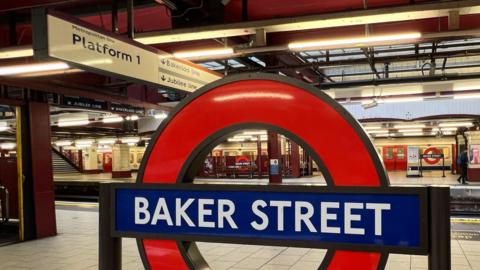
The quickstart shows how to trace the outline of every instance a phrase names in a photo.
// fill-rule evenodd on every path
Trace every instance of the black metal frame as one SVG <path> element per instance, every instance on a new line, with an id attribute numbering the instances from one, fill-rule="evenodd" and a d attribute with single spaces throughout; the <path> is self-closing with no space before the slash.
<path id="1" fill-rule="evenodd" d="M 445 172 L 445 159 L 444 154 L 420 154 L 419 156 L 419 160 L 420 164 L 419 167 L 420 173 L 420 177 L 423 177 L 423 165 L 422 160 L 425 158 L 437 158 L 437 156 L 442 159 L 442 177 L 446 177 Z"/>

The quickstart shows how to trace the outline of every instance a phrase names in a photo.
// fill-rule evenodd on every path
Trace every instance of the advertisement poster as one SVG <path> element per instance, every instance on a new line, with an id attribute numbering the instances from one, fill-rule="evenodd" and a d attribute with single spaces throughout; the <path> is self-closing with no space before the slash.
<path id="1" fill-rule="evenodd" d="M 470 164 L 475 165 L 480 165 L 480 156 L 479 152 L 480 148 L 480 145 L 470 145 L 469 156 L 469 160 Z"/>
<path id="2" fill-rule="evenodd" d="M 407 176 L 418 176 L 420 175 L 419 166 L 419 147 L 417 146 L 407 146 Z"/>
<path id="3" fill-rule="evenodd" d="M 410 165 L 410 163 L 414 164 L 418 164 L 419 160 L 419 147 L 415 146 L 408 146 L 407 149 L 407 161 Z"/>

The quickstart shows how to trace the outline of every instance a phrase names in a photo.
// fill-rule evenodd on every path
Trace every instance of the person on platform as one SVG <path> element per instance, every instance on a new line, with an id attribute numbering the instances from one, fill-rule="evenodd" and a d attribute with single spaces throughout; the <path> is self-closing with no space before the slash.
<path id="1" fill-rule="evenodd" d="M 458 181 L 462 184 L 466 184 L 467 178 L 467 172 L 469 160 L 468 157 L 467 150 L 464 150 L 460 155 L 460 161 L 461 175 L 458 179 L 457 181 Z"/>

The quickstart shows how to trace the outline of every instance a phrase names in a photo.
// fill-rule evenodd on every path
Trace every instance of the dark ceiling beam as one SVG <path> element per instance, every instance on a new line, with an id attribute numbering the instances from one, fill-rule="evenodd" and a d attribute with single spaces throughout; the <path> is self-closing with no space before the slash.
<path id="1" fill-rule="evenodd" d="M 86 90 L 81 88 L 69 87 L 61 86 L 52 84 L 48 78 L 40 79 L 33 79 L 25 80 L 25 78 L 10 78 L 0 77 L 0 84 L 22 88 L 33 89 L 38 91 L 73 96 L 77 96 L 94 99 L 102 100 L 134 106 L 141 107 L 148 109 L 154 109 L 168 111 L 172 109 L 171 107 L 159 105 L 127 97 L 123 97 L 115 95 L 102 93 L 99 91 Z"/>
<path id="2" fill-rule="evenodd" d="M 295 70 L 295 71 L 298 75 L 299 74 L 303 75 L 299 77 L 308 82 L 313 82 L 318 81 L 318 74 L 317 74 L 309 67 L 305 68 L 300 68 Z M 281 55 L 277 56 L 280 62 L 285 64 L 289 66 L 292 65 L 303 64 L 305 63 L 295 55 L 293 54 L 284 54 L 286 55 Z M 303 78 L 304 75 L 307 79 Z"/>
<path id="3" fill-rule="evenodd" d="M 257 29 L 264 29 L 265 33 L 287 32 L 347 26 L 396 22 L 400 21 L 428 19 L 441 17 L 450 10 L 462 9 L 462 15 L 476 14 L 477 10 L 467 8 L 480 5 L 480 0 L 460 0 L 456 1 L 438 1 L 411 5 L 409 4 L 392 7 L 392 6 L 370 9 L 355 10 L 303 16 L 299 16 L 252 21 L 224 24 L 211 25 L 199 27 L 194 27 L 164 31 L 155 31 L 139 34 L 137 38 L 153 38 L 147 44 L 153 44 L 177 42 L 195 40 L 251 35 L 255 34 Z"/>
<path id="4" fill-rule="evenodd" d="M 287 65 L 281 65 L 266 67 L 262 69 L 246 70 L 239 68 L 231 71 L 238 73 L 249 71 L 264 71 L 268 72 L 280 70 L 291 69 L 302 69 L 312 67 L 333 67 L 337 66 L 358 65 L 364 65 L 369 64 L 368 60 L 365 58 L 361 59 L 353 59 L 330 61 L 322 61 L 307 63 Z M 428 60 L 432 57 L 431 53 L 422 53 L 415 55 L 400 55 L 392 56 L 376 57 L 376 63 L 386 63 L 422 60 Z M 480 56 L 480 49 L 472 49 L 470 50 L 463 50 L 443 52 L 437 52 L 434 56 L 434 58 L 453 58 L 457 57 Z M 329 58 L 333 57 L 331 54 Z"/>
<path id="5" fill-rule="evenodd" d="M 369 65 L 372 71 L 379 80 L 381 78 L 375 66 L 375 64 L 374 53 L 373 48 L 368 47 L 366 48 L 362 48 L 362 50 L 367 59 Z"/>
<path id="6" fill-rule="evenodd" d="M 331 83 L 326 83 L 316 84 L 317 87 L 324 90 L 335 88 L 344 88 L 364 86 L 377 85 L 397 84 L 412 83 L 437 82 L 436 81 L 462 80 L 469 79 L 480 79 L 480 73 L 468 73 L 466 74 L 449 74 L 429 76 L 399 77 L 401 78 L 385 78 L 366 80 L 356 80 L 339 82 Z"/>
<path id="7" fill-rule="evenodd" d="M 344 77 L 359 76 L 372 75 L 373 77 L 374 73 L 372 72 L 356 72 L 354 73 L 349 73 L 335 74 L 329 75 L 334 78 L 340 77 Z M 480 68 L 480 64 L 472 64 L 470 65 L 453 66 L 437 67 L 436 70 L 438 70 L 457 69 L 468 68 Z M 400 73 L 411 72 L 421 72 L 422 70 L 423 69 L 413 68 L 408 68 L 410 69 L 393 70 L 389 69 L 388 72 L 390 74 Z"/>
<path id="8" fill-rule="evenodd" d="M 321 70 L 317 67 L 312 67 L 311 70 L 317 74 L 317 75 L 323 79 L 325 79 L 331 82 L 335 82 L 332 78 L 327 75 Z M 304 63 L 308 63 L 307 59 L 305 59 L 302 55 L 297 53 L 296 56 L 298 58 Z"/>
<path id="9" fill-rule="evenodd" d="M 247 57 L 236 57 L 238 58 L 233 58 L 233 59 L 242 64 L 248 67 L 249 68 L 263 68 L 263 66 L 256 62 L 252 60 Z"/>

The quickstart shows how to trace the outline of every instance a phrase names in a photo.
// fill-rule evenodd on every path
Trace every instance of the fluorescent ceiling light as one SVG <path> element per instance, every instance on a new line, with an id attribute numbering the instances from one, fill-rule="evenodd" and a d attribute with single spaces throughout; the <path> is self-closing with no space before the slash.
<path id="1" fill-rule="evenodd" d="M 422 132 L 422 129 L 401 129 L 397 131 L 403 133 L 414 132 Z"/>
<path id="2" fill-rule="evenodd" d="M 412 97 L 408 98 L 384 98 L 383 101 L 385 103 L 389 103 L 406 102 L 413 102 L 422 101 L 425 99 L 422 97 Z"/>
<path id="3" fill-rule="evenodd" d="M 373 43 L 390 42 L 408 40 L 413 40 L 421 38 L 421 33 L 407 33 L 405 34 L 390 35 L 374 36 L 363 37 L 349 38 L 340 39 L 324 40 L 301 42 L 294 42 L 288 44 L 289 49 L 294 50 L 307 50 L 327 48 L 338 47 L 364 47 L 368 45 Z"/>
<path id="4" fill-rule="evenodd" d="M 242 133 L 245 135 L 267 135 L 267 131 L 246 131 Z"/>
<path id="5" fill-rule="evenodd" d="M 66 141 L 59 141 L 55 142 L 56 145 L 60 147 L 67 146 L 68 146 L 72 145 L 72 141 L 64 140 Z"/>
<path id="6" fill-rule="evenodd" d="M 199 58 L 213 56 L 226 55 L 233 54 L 234 52 L 233 48 L 221 48 L 219 49 L 213 49 L 201 50 L 189 51 L 177 52 L 173 53 L 173 56 L 177 58 L 182 58 L 186 59 L 191 58 Z"/>
<path id="7" fill-rule="evenodd" d="M 243 138 L 230 138 L 226 141 L 231 142 L 242 142 L 246 140 Z"/>
<path id="8" fill-rule="evenodd" d="M 23 47 L 7 48 L 0 50 L 0 59 L 7 59 L 25 57 L 29 57 L 33 56 L 33 51 L 32 47 L 27 46 Z"/>
<path id="9" fill-rule="evenodd" d="M 7 122 L 0 122 L 0 132 L 6 131 L 9 130 L 9 127 Z"/>
<path id="10" fill-rule="evenodd" d="M 137 143 L 141 140 L 140 139 L 139 137 L 125 137 L 120 139 L 122 143 Z"/>
<path id="11" fill-rule="evenodd" d="M 469 99 L 480 98 L 480 94 L 457 94 L 452 97 L 455 99 Z"/>
<path id="12" fill-rule="evenodd" d="M 473 123 L 471 122 L 444 122 L 439 124 L 439 127 L 468 127 L 473 126 Z"/>
<path id="13" fill-rule="evenodd" d="M 6 66 L 1 66 L 0 69 L 0 76 L 4 76 L 20 74 L 27 73 L 47 71 L 61 70 L 70 68 L 69 65 L 63 62 L 49 62 L 47 63 L 38 63 L 22 65 Z"/>
<path id="14" fill-rule="evenodd" d="M 405 132 L 407 133 L 402 133 L 403 136 L 419 136 L 426 135 L 422 132 Z"/>
<path id="15" fill-rule="evenodd" d="M 388 137 L 392 135 L 393 134 L 387 133 L 382 133 L 380 134 L 372 134 L 376 137 Z"/>
<path id="16" fill-rule="evenodd" d="M 255 139 L 257 139 L 249 135 L 236 135 L 232 138 L 236 138 L 250 140 Z"/>
<path id="17" fill-rule="evenodd" d="M 167 118 L 167 114 L 166 113 L 162 113 L 160 114 L 156 114 L 155 113 L 154 118 L 159 119 L 163 119 Z"/>
<path id="18" fill-rule="evenodd" d="M 387 133 L 390 131 L 386 130 L 372 130 L 370 131 L 367 132 L 373 134 L 383 133 Z"/>
<path id="19" fill-rule="evenodd" d="M 399 125 L 395 125 L 394 128 L 398 129 L 402 129 L 419 128 L 424 128 L 425 126 L 425 124 L 401 124 Z"/>
<path id="20" fill-rule="evenodd" d="M 103 144 L 101 145 L 108 144 L 113 144 L 118 140 L 115 138 L 103 138 L 105 139 L 100 139 L 98 140 L 98 144 Z"/>
<path id="21" fill-rule="evenodd" d="M 82 126 L 87 125 L 90 123 L 88 119 L 59 119 L 58 124 L 59 127 L 65 127 L 78 126 Z"/>
<path id="22" fill-rule="evenodd" d="M 138 115 L 130 115 L 132 116 L 127 116 L 126 119 L 128 121 L 136 121 L 140 118 L 139 117 Z"/>
<path id="23" fill-rule="evenodd" d="M 110 115 L 112 116 L 107 116 L 102 119 L 102 122 L 105 123 L 115 123 L 122 122 L 124 121 L 123 117 L 116 115 Z"/>
<path id="24" fill-rule="evenodd" d="M 377 130 L 383 128 L 380 126 L 364 126 L 364 129 L 367 130 Z"/>
<path id="25" fill-rule="evenodd" d="M 90 139 L 85 139 L 81 140 L 76 140 L 75 143 L 76 146 L 89 146 L 93 144 L 94 140 Z"/>
<path id="26" fill-rule="evenodd" d="M 15 148 L 16 147 L 16 143 L 6 142 L 8 143 L 4 143 L 0 144 L 0 148 L 6 150 L 11 150 Z"/>
<path id="27" fill-rule="evenodd" d="M 457 131 L 458 128 L 454 127 L 444 127 L 440 130 L 445 131 Z M 438 128 L 435 130 L 438 131 Z"/>

